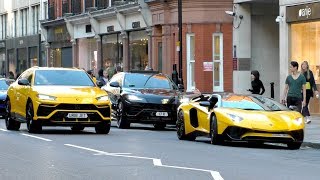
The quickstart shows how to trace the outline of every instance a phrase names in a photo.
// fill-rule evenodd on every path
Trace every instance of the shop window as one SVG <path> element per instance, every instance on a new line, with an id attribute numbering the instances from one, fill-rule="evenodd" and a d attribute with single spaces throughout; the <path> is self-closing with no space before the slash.
<path id="1" fill-rule="evenodd" d="M 187 34 L 187 91 L 191 91 L 195 89 L 195 35 L 193 34 Z"/>
<path id="2" fill-rule="evenodd" d="M 214 33 L 213 36 L 213 77 L 213 91 L 223 91 L 223 34 L 221 33 Z"/>
<path id="3" fill-rule="evenodd" d="M 129 33 L 129 41 L 130 69 L 141 70 L 145 70 L 148 65 L 148 37 L 146 31 L 134 31 Z"/>
<path id="4" fill-rule="evenodd" d="M 102 61 L 102 68 L 105 69 L 109 67 L 110 66 L 114 67 L 119 71 L 123 71 L 123 46 L 122 42 L 119 38 L 119 34 L 109 34 L 111 35 L 106 35 L 102 37 L 102 52 L 103 56 Z"/>

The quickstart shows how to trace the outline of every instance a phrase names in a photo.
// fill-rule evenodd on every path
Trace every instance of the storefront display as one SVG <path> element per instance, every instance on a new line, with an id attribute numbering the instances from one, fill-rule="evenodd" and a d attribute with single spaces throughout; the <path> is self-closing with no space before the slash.
<path id="1" fill-rule="evenodd" d="M 129 55 L 130 69 L 139 70 L 144 70 L 148 65 L 148 38 L 147 33 L 144 29 L 143 31 L 134 31 L 129 33 Z"/>
<path id="2" fill-rule="evenodd" d="M 112 34 L 108 35 L 104 35 L 102 38 L 102 68 L 104 68 L 104 69 L 110 66 L 112 66 L 116 68 L 121 71 L 123 70 L 123 45 L 121 40 L 120 39 L 120 35 L 118 34 Z"/>

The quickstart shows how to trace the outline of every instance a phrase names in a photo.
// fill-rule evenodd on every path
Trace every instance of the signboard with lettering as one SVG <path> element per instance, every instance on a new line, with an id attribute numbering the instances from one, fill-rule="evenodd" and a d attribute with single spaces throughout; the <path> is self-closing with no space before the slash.
<path id="1" fill-rule="evenodd" d="M 203 66 L 204 70 L 202 71 L 213 71 L 213 62 L 203 62 Z"/>
<path id="2" fill-rule="evenodd" d="M 304 21 L 318 19 L 320 18 L 320 4 L 319 2 L 317 3 L 312 3 L 301 5 L 299 5 L 287 7 L 286 12 L 286 21 L 289 22 Z"/>

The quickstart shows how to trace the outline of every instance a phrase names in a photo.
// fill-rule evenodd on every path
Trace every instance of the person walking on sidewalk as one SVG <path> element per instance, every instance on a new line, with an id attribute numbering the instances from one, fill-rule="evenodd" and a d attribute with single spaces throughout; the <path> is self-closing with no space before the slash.
<path id="1" fill-rule="evenodd" d="M 314 76 L 312 71 L 309 68 L 308 62 L 306 61 L 304 61 L 301 65 L 301 71 L 303 74 L 306 80 L 306 104 L 302 109 L 302 115 L 305 117 L 306 121 L 307 124 L 311 123 L 310 116 L 309 108 L 308 107 L 310 99 L 315 94 L 317 98 L 319 96 L 315 82 Z"/>
<path id="2" fill-rule="evenodd" d="M 301 113 L 302 107 L 306 106 L 306 78 L 301 74 L 298 71 L 299 64 L 295 61 L 291 61 L 290 64 L 290 69 L 291 75 L 288 75 L 285 82 L 285 87 L 283 96 L 281 100 L 283 104 L 287 103 L 287 107 L 293 106 L 297 106 L 297 111 Z M 302 94 L 301 92 L 302 89 Z"/>
<path id="3" fill-rule="evenodd" d="M 265 91 L 264 85 L 263 84 L 261 80 L 260 79 L 260 73 L 256 70 L 255 70 L 251 72 L 251 81 L 252 79 L 251 83 L 252 89 L 248 89 L 248 91 L 252 92 L 252 94 L 258 94 L 262 95 Z"/>

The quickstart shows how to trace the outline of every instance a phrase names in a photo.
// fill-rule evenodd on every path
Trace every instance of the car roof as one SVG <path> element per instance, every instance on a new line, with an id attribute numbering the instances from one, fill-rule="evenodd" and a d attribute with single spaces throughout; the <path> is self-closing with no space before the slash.
<path id="1" fill-rule="evenodd" d="M 79 71 L 86 71 L 83 69 L 74 67 L 74 68 L 57 67 L 39 67 L 35 66 L 28 69 L 37 70 L 64 70 Z"/>

